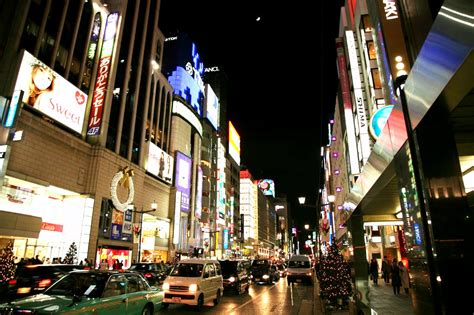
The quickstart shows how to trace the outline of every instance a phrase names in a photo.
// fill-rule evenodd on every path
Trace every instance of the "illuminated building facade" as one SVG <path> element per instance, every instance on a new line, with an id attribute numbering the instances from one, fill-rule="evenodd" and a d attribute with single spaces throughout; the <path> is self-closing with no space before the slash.
<path id="1" fill-rule="evenodd" d="M 339 245 L 344 246 L 346 235 L 348 248 L 355 272 L 355 285 L 358 307 L 366 312 L 381 312 L 369 298 L 371 289 L 367 272 L 367 260 L 374 258 L 396 258 L 407 266 L 413 282 L 411 290 L 414 313 L 472 313 L 472 304 L 458 302 L 468 300 L 467 292 L 459 289 L 464 281 L 464 270 L 451 267 L 471 264 L 473 251 L 472 230 L 474 223 L 472 219 L 472 182 L 471 178 L 474 134 L 472 115 L 472 80 L 467 80 L 467 74 L 474 70 L 472 64 L 473 30 L 468 17 L 473 15 L 473 6 L 464 1 L 450 0 L 443 2 L 374 0 L 368 1 L 349 0 L 341 11 L 339 38 L 336 40 L 340 89 L 335 111 L 335 125 L 331 129 L 329 147 L 332 169 L 346 167 L 347 180 L 333 175 L 328 187 L 335 189 L 336 205 L 351 214 L 346 222 L 348 232 L 336 234 Z M 366 126 L 369 132 L 369 156 L 364 149 L 363 136 Z M 365 120 L 358 108 L 364 103 Z M 342 153 L 339 157 L 333 157 L 335 152 Z M 357 150 L 353 152 L 354 140 Z"/>

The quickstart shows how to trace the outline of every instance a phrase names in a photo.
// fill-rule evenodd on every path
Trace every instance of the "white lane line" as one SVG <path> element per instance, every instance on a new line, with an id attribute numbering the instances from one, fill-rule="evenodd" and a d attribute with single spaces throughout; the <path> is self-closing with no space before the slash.
<path id="1" fill-rule="evenodd" d="M 291 301 L 291 305 L 294 306 L 293 293 L 293 289 L 292 291 L 293 286 L 291 282 L 289 285 L 290 285 L 290 291 Z"/>

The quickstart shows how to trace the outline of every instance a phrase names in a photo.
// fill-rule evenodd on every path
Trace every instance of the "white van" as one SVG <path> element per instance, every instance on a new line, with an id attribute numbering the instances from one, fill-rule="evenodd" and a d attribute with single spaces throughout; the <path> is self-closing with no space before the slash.
<path id="1" fill-rule="evenodd" d="M 305 280 L 312 284 L 314 283 L 314 271 L 311 265 L 311 261 L 308 255 L 294 255 L 288 260 L 287 276 L 287 280 L 288 284 L 295 282 L 301 282 Z"/>
<path id="2" fill-rule="evenodd" d="M 165 280 L 162 287 L 164 291 L 163 308 L 167 308 L 171 303 L 176 304 L 196 305 L 197 309 L 201 309 L 202 305 L 211 301 L 216 305 L 219 303 L 224 290 L 223 287 L 223 280 L 220 263 L 216 260 L 206 259 L 199 259 L 185 259 L 180 261 L 175 265 L 170 274 Z"/>

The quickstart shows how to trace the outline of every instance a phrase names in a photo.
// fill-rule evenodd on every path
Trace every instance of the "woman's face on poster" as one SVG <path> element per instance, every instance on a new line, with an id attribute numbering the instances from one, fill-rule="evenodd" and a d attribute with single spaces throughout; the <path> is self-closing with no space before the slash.
<path id="1" fill-rule="evenodd" d="M 33 77 L 33 81 L 38 90 L 44 90 L 48 89 L 51 85 L 53 80 L 53 75 L 48 71 L 42 68 L 38 68 L 35 73 Z"/>

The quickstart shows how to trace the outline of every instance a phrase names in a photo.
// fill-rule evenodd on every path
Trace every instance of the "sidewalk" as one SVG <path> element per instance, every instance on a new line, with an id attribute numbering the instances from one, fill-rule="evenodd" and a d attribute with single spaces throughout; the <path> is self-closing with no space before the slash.
<path id="1" fill-rule="evenodd" d="M 324 302 L 321 300 L 320 295 L 320 288 L 318 279 L 315 277 L 314 287 L 314 291 L 313 296 L 314 296 L 313 303 L 313 315 L 318 315 L 322 314 L 329 315 L 350 315 L 350 314 L 349 310 L 342 310 L 326 311 L 325 308 Z"/>
<path id="2" fill-rule="evenodd" d="M 382 278 L 378 280 L 378 285 L 374 285 L 370 280 L 369 283 L 369 292 L 368 297 L 369 303 L 369 307 L 379 314 L 390 315 L 395 314 L 399 314 L 410 315 L 414 314 L 411 295 L 411 288 L 407 295 L 402 288 L 399 296 L 393 293 L 393 288 L 390 283 L 385 283 Z"/>

